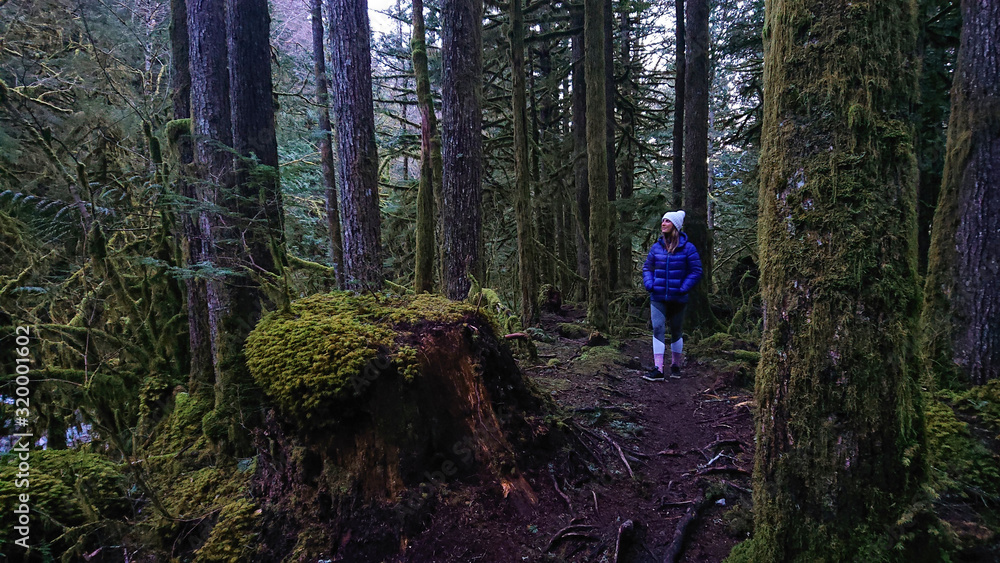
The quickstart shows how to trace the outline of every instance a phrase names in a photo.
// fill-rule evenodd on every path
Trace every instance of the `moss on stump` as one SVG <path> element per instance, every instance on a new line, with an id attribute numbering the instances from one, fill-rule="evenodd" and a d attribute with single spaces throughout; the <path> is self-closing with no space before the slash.
<path id="1" fill-rule="evenodd" d="M 532 451 L 551 437 L 543 421 L 544 402 L 520 373 L 510 353 L 497 336 L 493 322 L 473 304 L 452 301 L 433 295 L 387 297 L 336 292 L 296 301 L 288 313 L 274 313 L 264 318 L 248 339 L 246 351 L 251 373 L 275 407 L 260 438 L 261 468 L 256 481 L 257 497 L 263 499 L 264 554 L 273 560 L 342 557 L 346 560 L 381 560 L 396 554 L 405 536 L 418 532 L 440 491 L 452 480 L 488 489 L 516 503 L 534 503 L 536 496 L 519 471 Z"/>

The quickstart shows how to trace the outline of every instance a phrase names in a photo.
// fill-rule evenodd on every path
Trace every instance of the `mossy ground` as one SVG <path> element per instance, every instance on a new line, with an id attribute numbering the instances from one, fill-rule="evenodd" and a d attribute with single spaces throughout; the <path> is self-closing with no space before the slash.
<path id="1" fill-rule="evenodd" d="M 7 518 L 7 525 L 0 527 L 0 554 L 25 554 L 25 561 L 52 561 L 51 554 L 62 554 L 66 557 L 82 559 L 83 555 L 109 542 L 119 543 L 125 532 L 124 520 L 130 515 L 132 499 L 122 467 L 99 454 L 80 450 L 37 450 L 32 447 L 29 453 L 28 471 L 23 473 L 17 467 L 22 460 L 13 452 L 0 456 L 0 507 Z M 24 504 L 30 509 L 30 548 L 26 551 L 12 543 L 21 535 L 14 532 L 15 509 Z M 22 503 L 21 495 L 28 495 L 27 503 Z"/>

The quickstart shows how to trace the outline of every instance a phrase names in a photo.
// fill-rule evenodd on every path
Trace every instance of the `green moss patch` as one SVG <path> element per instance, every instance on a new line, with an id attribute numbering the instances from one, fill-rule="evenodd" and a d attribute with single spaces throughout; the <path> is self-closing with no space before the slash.
<path id="1" fill-rule="evenodd" d="M 24 554 L 23 548 L 14 546 L 13 542 L 20 537 L 13 528 L 16 519 L 12 513 L 23 504 L 30 510 L 30 550 L 24 561 L 44 560 L 43 553 L 62 553 L 82 559 L 83 554 L 109 542 L 117 541 L 123 531 L 116 520 L 123 521 L 130 509 L 126 481 L 118 465 L 100 455 L 77 450 L 33 450 L 29 452 L 29 469 L 26 475 L 17 468 L 21 461 L 15 452 L 0 455 L 0 506 L 8 517 L 7 525 L 0 527 L 0 552 Z M 22 495 L 27 495 L 27 502 L 23 502 Z"/>
<path id="2" fill-rule="evenodd" d="M 591 332 L 584 326 L 573 323 L 560 323 L 557 328 L 559 335 L 565 338 L 578 339 L 587 337 Z"/>
<path id="3" fill-rule="evenodd" d="M 289 312 L 275 312 L 265 317 L 248 337 L 246 347 L 247 363 L 254 379 L 285 414 L 314 425 L 323 423 L 330 414 L 364 393 L 369 383 L 388 367 L 389 362 L 409 380 L 419 375 L 415 349 L 405 344 L 417 325 L 436 322 L 456 322 L 477 312 L 474 305 L 427 294 L 391 298 L 342 292 L 309 297 L 292 303 Z"/>

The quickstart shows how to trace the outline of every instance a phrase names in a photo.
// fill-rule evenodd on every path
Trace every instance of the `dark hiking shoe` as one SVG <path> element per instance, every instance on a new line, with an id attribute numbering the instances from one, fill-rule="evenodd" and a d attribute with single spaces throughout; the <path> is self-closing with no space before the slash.
<path id="1" fill-rule="evenodd" d="M 677 364 L 672 364 L 670 368 L 671 375 L 669 376 L 673 379 L 680 379 L 681 377 L 680 373 L 680 368 Z"/>
<path id="2" fill-rule="evenodd" d="M 663 373 L 658 370 L 654 368 L 641 377 L 645 380 L 655 382 L 661 382 L 665 380 Z"/>

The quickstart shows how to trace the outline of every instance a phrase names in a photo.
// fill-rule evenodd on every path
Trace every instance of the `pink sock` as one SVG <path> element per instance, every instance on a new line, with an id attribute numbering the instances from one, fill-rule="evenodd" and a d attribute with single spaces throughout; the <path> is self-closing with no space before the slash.
<path id="1" fill-rule="evenodd" d="M 656 369 L 662 372 L 664 365 L 664 354 L 654 354 L 654 362 Z"/>

